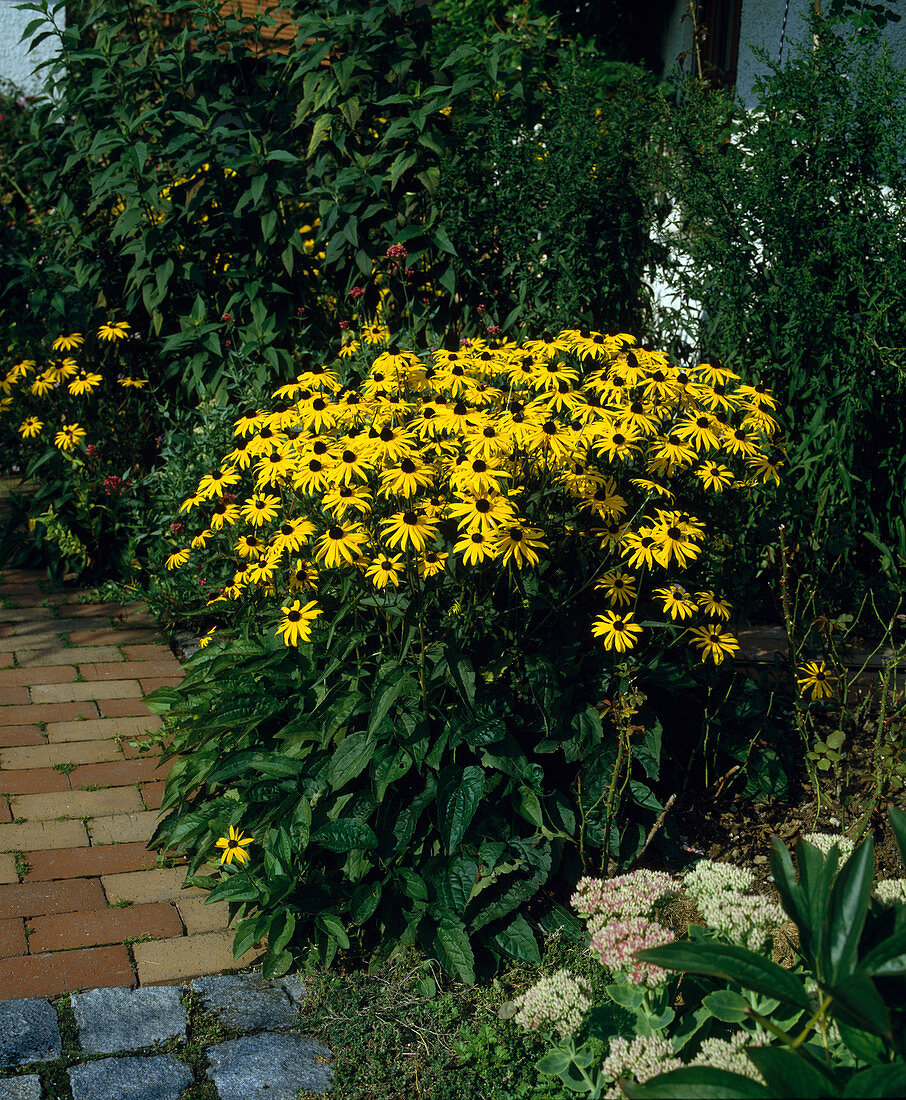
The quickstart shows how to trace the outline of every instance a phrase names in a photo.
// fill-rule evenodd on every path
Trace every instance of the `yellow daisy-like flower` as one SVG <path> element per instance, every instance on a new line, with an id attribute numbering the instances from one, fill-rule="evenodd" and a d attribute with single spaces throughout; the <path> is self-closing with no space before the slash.
<path id="1" fill-rule="evenodd" d="M 213 637 L 218 627 L 213 627 L 202 636 L 198 640 L 199 648 L 203 649 L 207 647 L 213 639 Z M 220 602 L 218 601 L 209 601 L 209 604 L 213 602 Z"/>
<path id="2" fill-rule="evenodd" d="M 251 836 L 245 838 L 243 833 L 236 830 L 232 824 L 229 828 L 229 836 L 219 838 L 216 842 L 216 846 L 222 849 L 221 864 L 231 864 L 234 857 L 239 864 L 248 861 L 249 857 L 246 847 L 255 841 Z"/>
<path id="3" fill-rule="evenodd" d="M 418 558 L 417 565 L 419 574 L 425 579 L 443 572 L 445 568 L 448 554 L 429 549 L 423 552 Z"/>
<path id="4" fill-rule="evenodd" d="M 728 467 L 712 461 L 704 462 L 695 472 L 695 476 L 703 483 L 706 488 L 716 492 L 721 492 L 734 483 L 735 475 Z"/>
<path id="5" fill-rule="evenodd" d="M 208 540 L 212 537 L 213 533 L 212 529 L 206 529 L 190 540 L 190 548 L 194 550 L 199 550 L 204 548 L 207 544 Z"/>
<path id="6" fill-rule="evenodd" d="M 418 552 L 423 551 L 428 544 L 435 542 L 437 535 L 437 522 L 414 510 L 395 512 L 388 520 L 384 521 L 384 537 L 389 547 L 404 550 L 409 546 Z"/>
<path id="7" fill-rule="evenodd" d="M 376 588 L 383 588 L 389 585 L 398 587 L 404 564 L 403 555 L 390 556 L 382 553 L 378 555 L 365 571 L 365 575 L 372 581 Z"/>
<path id="8" fill-rule="evenodd" d="M 808 662 L 798 668 L 800 674 L 797 678 L 797 682 L 804 693 L 807 691 L 811 693 L 812 700 L 830 698 L 835 694 L 837 677 L 833 675 L 827 667 L 823 659 L 822 659 Z"/>
<path id="9" fill-rule="evenodd" d="M 368 534 L 358 525 L 345 526 L 339 522 L 329 527 L 315 544 L 315 558 L 329 568 L 346 564 L 353 564 L 359 555 L 359 548 L 368 541 Z"/>
<path id="10" fill-rule="evenodd" d="M 181 568 L 189 560 L 191 553 L 190 549 L 185 548 L 172 552 L 166 560 L 165 564 L 168 571 L 172 571 Z"/>
<path id="11" fill-rule="evenodd" d="M 297 558 L 287 578 L 290 590 L 316 590 L 319 572 L 315 566 L 308 562 Z"/>
<path id="12" fill-rule="evenodd" d="M 123 339 L 126 337 L 131 327 L 129 323 L 125 321 L 121 321 L 102 324 L 98 331 L 98 337 L 102 340 L 110 342 Z"/>
<path id="13" fill-rule="evenodd" d="M 55 379 L 49 376 L 49 372 L 44 372 L 33 381 L 30 387 L 30 392 L 36 396 L 43 396 L 50 392 L 54 387 Z"/>
<path id="14" fill-rule="evenodd" d="M 615 571 L 605 574 L 595 585 L 595 589 L 604 592 L 605 596 L 612 607 L 618 607 L 629 606 L 637 596 L 636 579 L 632 575 L 619 571 Z"/>
<path id="15" fill-rule="evenodd" d="M 70 333 L 72 334 L 59 336 L 50 344 L 53 351 L 67 351 L 84 344 L 84 336 L 80 333 Z"/>
<path id="16" fill-rule="evenodd" d="M 241 536 L 238 540 L 235 546 L 236 554 L 240 557 L 246 559 L 258 559 L 266 548 L 266 541 L 253 534 Z"/>
<path id="17" fill-rule="evenodd" d="M 726 601 L 716 596 L 713 592 L 707 591 L 695 593 L 698 605 L 704 614 L 710 618 L 716 618 L 725 621 L 729 620 L 731 612 L 731 605 Z"/>
<path id="18" fill-rule="evenodd" d="M 222 497 L 216 500 L 212 510 L 211 519 L 211 525 L 214 530 L 218 531 L 223 529 L 224 525 L 232 526 L 236 524 L 240 516 L 240 509 L 235 503 L 227 503 Z"/>
<path id="19" fill-rule="evenodd" d="M 102 375 L 79 369 L 68 386 L 68 390 L 70 394 L 76 396 L 91 393 L 102 381 Z"/>
<path id="20" fill-rule="evenodd" d="M 737 639 L 732 635 L 723 631 L 722 627 L 715 625 L 710 625 L 705 627 L 690 628 L 689 633 L 692 639 L 692 645 L 698 648 L 701 652 L 703 663 L 710 658 L 715 665 L 720 664 L 726 656 L 731 656 L 740 649 Z"/>
<path id="21" fill-rule="evenodd" d="M 125 377 L 118 379 L 118 384 L 125 388 L 141 389 L 148 385 L 148 380 L 128 377 Z"/>
<path id="22" fill-rule="evenodd" d="M 298 600 L 294 600 L 290 606 L 281 608 L 284 616 L 280 622 L 276 634 L 283 636 L 285 646 L 297 646 L 302 642 L 308 642 L 311 637 L 311 629 L 313 621 L 324 612 L 317 606 L 316 601 L 309 601 L 303 607 Z"/>
<path id="23" fill-rule="evenodd" d="M 497 555 L 497 543 L 493 533 L 489 531 L 474 530 L 463 534 L 454 546 L 454 552 L 462 555 L 462 560 L 467 566 L 477 564 L 487 560 L 493 560 Z"/>
<path id="24" fill-rule="evenodd" d="M 45 424 L 36 416 L 32 416 L 25 419 L 20 425 L 18 429 L 19 432 L 25 439 L 38 437 Z"/>
<path id="25" fill-rule="evenodd" d="M 293 520 L 285 520 L 278 529 L 273 539 L 273 547 L 278 553 L 298 551 L 311 535 L 315 533 L 315 525 L 304 516 Z"/>
<path id="26" fill-rule="evenodd" d="M 699 607 L 695 600 L 684 590 L 678 585 L 672 585 L 667 587 L 655 589 L 653 594 L 661 597 L 663 611 L 668 614 L 673 621 L 682 621 L 692 618 L 698 611 Z"/>
<path id="27" fill-rule="evenodd" d="M 602 638 L 605 648 L 620 653 L 625 652 L 634 647 L 642 633 L 642 627 L 634 622 L 632 615 L 628 613 L 619 614 L 614 611 L 608 611 L 592 620 L 592 632 L 593 636 Z"/>
<path id="28" fill-rule="evenodd" d="M 73 450 L 86 436 L 86 431 L 77 424 L 64 424 L 63 428 L 54 436 L 54 443 L 57 448 L 65 452 Z"/>
<path id="29" fill-rule="evenodd" d="M 276 517 L 280 506 L 280 499 L 276 496 L 265 494 L 255 494 L 241 506 L 241 516 L 255 527 L 260 526 Z"/>
<path id="30" fill-rule="evenodd" d="M 505 524 L 493 532 L 498 555 L 505 564 L 512 562 L 520 569 L 537 565 L 540 559 L 537 550 L 548 548 L 548 544 L 542 540 L 543 529 L 530 527 L 518 522 Z"/>

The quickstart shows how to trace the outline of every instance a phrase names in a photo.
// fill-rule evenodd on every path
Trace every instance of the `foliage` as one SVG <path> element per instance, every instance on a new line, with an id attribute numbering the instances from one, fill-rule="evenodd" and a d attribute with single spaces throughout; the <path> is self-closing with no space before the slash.
<path id="1" fill-rule="evenodd" d="M 660 927 L 661 945 L 635 952 L 634 965 L 648 977 L 625 977 L 607 988 L 611 1003 L 595 1009 L 589 997 L 581 999 L 582 1023 L 571 1028 L 539 1063 L 539 1069 L 559 1078 L 571 1092 L 593 1097 L 625 1095 L 643 1100 L 650 1097 L 898 1096 L 906 1083 L 906 1048 L 903 1041 L 906 913 L 903 879 L 873 886 L 873 847 L 871 838 L 856 848 L 844 838 L 817 835 L 801 839 L 797 848 L 798 879 L 787 849 L 775 838 L 771 867 L 783 909 L 744 894 L 752 874 L 725 864 L 700 863 L 683 881 L 705 919 L 704 924 L 688 924 L 688 938 L 674 941 L 668 929 Z M 609 928 L 628 926 L 625 914 L 644 909 L 656 928 L 658 899 L 670 895 L 671 885 L 650 875 L 603 883 L 584 880 L 572 902 L 590 918 L 591 946 L 602 943 Z M 796 925 L 797 963 L 791 971 L 772 961 L 769 929 L 785 915 Z M 906 865 L 906 814 L 891 807 L 890 819 Z M 676 1001 L 676 982 L 668 977 L 671 970 L 682 972 L 682 1001 Z M 601 1041 L 610 1045 L 605 1060 L 596 1060 Z M 617 1005 L 630 1015 L 621 1019 L 613 1013 Z M 538 1010 L 529 990 L 528 1003 Z"/>
<path id="2" fill-rule="evenodd" d="M 156 451 L 154 403 L 145 390 L 147 379 L 129 374 L 128 324 L 105 324 L 87 341 L 81 332 L 58 336 L 48 347 L 31 348 L 37 358 L 20 359 L 0 377 L 0 438 L 7 460 L 38 486 L 27 500 L 28 525 L 34 538 L 34 549 L 45 560 L 52 575 L 60 578 L 67 570 L 97 576 L 121 575 L 134 555 L 142 521 L 139 514 L 147 504 L 140 482 Z M 14 515 L 7 530 L 9 541 L 17 519 Z"/>
<path id="3" fill-rule="evenodd" d="M 906 536 L 899 489 L 906 471 L 901 444 L 904 429 L 902 391 L 906 286 L 902 235 L 906 78 L 893 64 L 886 46 L 872 33 L 844 35 L 842 25 L 812 17 L 813 38 L 781 66 L 770 62 L 754 109 L 742 113 L 724 96 L 690 84 L 683 104 L 665 111 L 661 135 L 669 154 L 663 162 L 664 186 L 676 202 L 677 232 L 672 241 L 683 260 L 675 276 L 682 288 L 685 328 L 707 353 L 753 365 L 777 394 L 789 448 L 789 476 L 772 501 L 748 516 L 738 510 L 732 523 L 739 536 L 729 558 L 765 573 L 777 559 L 776 528 L 784 523 L 793 572 L 810 572 L 830 605 L 852 612 L 871 583 L 884 608 L 900 583 L 906 556 Z M 677 317 L 668 315 L 664 324 L 678 332 Z M 883 593 L 876 584 L 879 570 L 884 578 Z"/>
<path id="4" fill-rule="evenodd" d="M 690 510 L 731 483 L 777 476 L 763 447 L 774 434 L 767 394 L 708 364 L 690 375 L 627 339 L 573 328 L 555 338 L 493 348 L 483 341 L 421 355 L 391 343 L 371 324 L 373 344 L 352 341 L 336 363 L 312 366 L 275 392 L 276 409 L 247 408 L 236 422 L 234 446 L 182 505 L 187 527 L 166 562 L 174 572 L 200 560 L 200 572 L 232 567 L 232 581 L 208 609 L 239 629 L 233 641 L 214 641 L 190 665 L 184 684 L 151 698 L 170 715 L 173 757 L 158 844 L 191 853 L 195 873 L 232 826 L 253 837 L 252 863 L 197 880 L 242 909 L 236 952 L 268 935 L 267 971 L 286 969 L 305 931 L 314 930 L 322 960 L 350 945 L 350 921 L 368 952 L 419 943 L 465 981 L 501 955 L 534 960 L 543 889 L 561 873 L 597 860 L 634 858 L 646 833 L 629 812 L 664 810 L 650 786 L 660 768 L 661 730 L 632 683 L 641 670 L 656 667 L 671 640 L 683 639 L 715 666 L 739 647 L 723 625 L 729 604 L 708 590 L 688 591 L 706 529 Z M 726 407 L 739 411 L 739 428 L 720 420 Z M 611 606 L 592 620 L 593 601 Z"/>

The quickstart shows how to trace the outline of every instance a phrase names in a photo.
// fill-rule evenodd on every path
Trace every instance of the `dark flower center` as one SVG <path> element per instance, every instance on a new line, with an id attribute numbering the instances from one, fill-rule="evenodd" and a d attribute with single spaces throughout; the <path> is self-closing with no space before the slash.
<path id="1" fill-rule="evenodd" d="M 681 529 L 675 526 L 668 527 L 667 533 L 668 537 L 673 540 L 682 540 L 682 534 Z"/>
<path id="2" fill-rule="evenodd" d="M 296 622 L 300 621 L 302 617 L 300 612 L 296 610 L 291 610 L 287 615 L 287 620 L 290 622 Z"/>
<path id="3" fill-rule="evenodd" d="M 408 525 L 417 525 L 418 521 L 418 516 L 416 512 L 412 511 L 408 511 L 403 514 L 403 522 Z"/>
<path id="4" fill-rule="evenodd" d="M 353 464 L 357 462 L 358 458 L 357 454 L 349 450 L 344 450 L 342 457 L 342 461 L 347 464 Z"/>
<path id="5" fill-rule="evenodd" d="M 379 434 L 380 439 L 385 443 L 394 440 L 395 434 L 391 428 L 385 427 Z"/>
<path id="6" fill-rule="evenodd" d="M 485 514 L 491 511 L 491 503 L 485 498 L 481 498 L 476 501 L 475 507 L 477 512 Z"/>
<path id="7" fill-rule="evenodd" d="M 343 539 L 345 535 L 344 529 L 338 525 L 332 525 L 327 532 L 329 539 L 336 541 Z"/>
<path id="8" fill-rule="evenodd" d="M 405 458 L 401 463 L 401 468 L 404 473 L 410 474 L 416 471 L 416 465 L 411 459 Z"/>

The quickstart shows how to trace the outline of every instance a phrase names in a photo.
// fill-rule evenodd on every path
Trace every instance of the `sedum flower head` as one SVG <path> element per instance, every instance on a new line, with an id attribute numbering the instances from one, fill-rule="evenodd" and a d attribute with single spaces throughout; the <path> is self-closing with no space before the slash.
<path id="1" fill-rule="evenodd" d="M 875 885 L 873 895 L 884 905 L 906 905 L 906 878 L 879 880 Z"/>
<path id="2" fill-rule="evenodd" d="M 630 1040 L 620 1037 L 611 1037 L 608 1054 L 600 1066 L 600 1074 L 613 1085 L 603 1094 L 609 1100 L 618 1100 L 625 1095 L 617 1082 L 623 1078 L 633 1078 L 636 1082 L 643 1083 L 658 1075 L 681 1067 L 682 1062 L 674 1056 L 672 1042 L 664 1035 L 638 1036 Z"/>
<path id="3" fill-rule="evenodd" d="M 562 1040 L 572 1036 L 580 1027 L 584 1015 L 591 1006 L 591 989 L 587 982 L 564 969 L 560 969 L 550 976 L 546 976 L 517 999 L 518 1010 L 515 1016 L 516 1022 L 531 1031 L 553 1032 L 558 1031 Z"/>
<path id="4" fill-rule="evenodd" d="M 670 978 L 669 972 L 659 967 L 635 959 L 635 953 L 650 948 L 662 946 L 675 940 L 674 934 L 663 926 L 644 917 L 635 917 L 611 921 L 598 926 L 591 937 L 590 949 L 602 965 L 613 972 L 623 972 L 631 983 L 651 987 L 662 985 Z"/>
<path id="5" fill-rule="evenodd" d="M 845 862 L 852 854 L 854 850 L 854 843 L 850 838 L 843 835 L 828 834 L 816 832 L 802 835 L 802 839 L 820 850 L 826 857 L 835 846 L 839 851 L 839 864 Z"/>

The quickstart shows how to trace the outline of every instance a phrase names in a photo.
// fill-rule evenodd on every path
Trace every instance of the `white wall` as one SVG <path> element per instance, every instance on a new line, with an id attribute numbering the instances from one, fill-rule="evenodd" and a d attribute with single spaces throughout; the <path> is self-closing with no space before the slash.
<path id="1" fill-rule="evenodd" d="M 33 11 L 18 11 L 15 6 L 22 0 L 0 0 L 0 77 L 11 80 L 30 95 L 36 93 L 43 83 L 42 74 L 35 75 L 34 66 L 56 55 L 59 40 L 54 37 L 44 39 L 32 53 L 27 53 L 28 43 L 20 41 L 23 32 L 28 24 L 39 15 Z M 62 26 L 65 19 L 65 10 L 61 9 L 57 14 L 57 25 Z"/>

